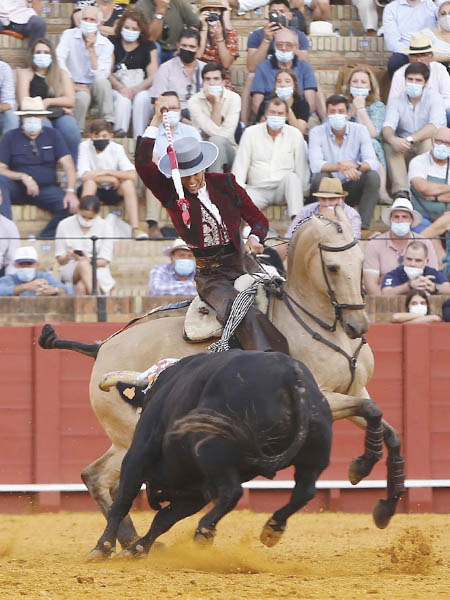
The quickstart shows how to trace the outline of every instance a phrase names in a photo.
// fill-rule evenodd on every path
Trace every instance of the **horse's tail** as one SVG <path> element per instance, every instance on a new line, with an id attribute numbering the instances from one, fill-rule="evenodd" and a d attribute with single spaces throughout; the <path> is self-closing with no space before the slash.
<path id="1" fill-rule="evenodd" d="M 97 342 L 92 344 L 88 344 L 76 341 L 59 339 L 54 327 L 50 324 L 45 324 L 42 329 L 38 342 L 43 349 L 66 349 L 81 353 L 90 357 L 96 359 L 100 348 L 103 342 Z"/>

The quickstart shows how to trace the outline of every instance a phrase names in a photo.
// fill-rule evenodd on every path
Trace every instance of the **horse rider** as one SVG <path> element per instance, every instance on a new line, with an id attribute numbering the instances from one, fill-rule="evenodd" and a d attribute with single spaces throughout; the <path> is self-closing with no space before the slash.
<path id="1" fill-rule="evenodd" d="M 193 251 L 197 266 L 195 279 L 199 296 L 216 310 L 218 321 L 224 326 L 228 317 L 232 303 L 238 293 L 234 287 L 234 281 L 247 271 L 244 265 L 245 253 L 241 238 L 240 225 L 242 219 L 251 226 L 251 231 L 245 246 L 245 251 L 252 255 L 263 252 L 262 244 L 268 231 L 268 221 L 259 209 L 254 205 L 244 189 L 237 184 L 233 175 L 229 174 L 208 173 L 204 171 L 217 159 L 218 149 L 213 143 L 196 140 L 191 137 L 181 138 L 174 143 L 182 184 L 189 207 L 189 223 L 185 225 L 180 208 L 177 204 L 177 195 L 171 176 L 169 154 L 163 155 L 157 166 L 152 160 L 155 138 L 162 118 L 159 105 L 154 116 L 137 146 L 135 161 L 136 169 L 145 184 L 168 212 L 179 235 Z M 235 335 L 243 349 L 265 351 L 281 351 L 289 354 L 288 341 L 261 311 L 252 306 L 236 330 Z"/>

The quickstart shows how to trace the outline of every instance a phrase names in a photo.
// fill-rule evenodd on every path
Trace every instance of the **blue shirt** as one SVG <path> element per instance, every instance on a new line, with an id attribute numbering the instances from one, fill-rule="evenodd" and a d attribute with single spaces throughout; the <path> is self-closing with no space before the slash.
<path id="1" fill-rule="evenodd" d="M 183 137 L 192 137 L 199 141 L 203 141 L 199 132 L 195 127 L 180 122 L 172 133 L 172 135 L 174 142 Z M 159 159 L 167 153 L 168 142 L 167 135 L 165 131 L 163 123 L 161 123 L 158 127 L 157 135 L 155 139 L 154 151 L 158 156 Z"/>
<path id="2" fill-rule="evenodd" d="M 5 133 L 0 143 L 0 162 L 6 164 L 10 170 L 26 173 L 34 178 L 38 185 L 57 185 L 57 161 L 62 157 L 69 154 L 68 148 L 60 132 L 56 128 L 43 127 L 41 134 L 34 140 L 35 144 L 32 144 L 32 140 L 25 135 L 21 128 L 14 129 Z M 37 150 L 33 154 L 33 145 Z"/>
<path id="3" fill-rule="evenodd" d="M 404 270 L 404 266 L 402 265 L 387 273 L 383 278 L 381 286 L 382 288 L 389 287 L 396 287 L 405 283 L 409 280 Z M 425 265 L 423 275 L 426 276 L 434 276 L 433 282 L 439 285 L 448 281 L 445 276 L 442 272 Z"/>
<path id="4" fill-rule="evenodd" d="M 385 6 L 383 10 L 383 25 L 384 43 L 387 50 L 394 52 L 406 54 L 412 34 L 421 32 L 425 29 L 433 29 L 436 25 L 438 8 L 433 0 L 421 0 L 416 6 L 411 6 L 407 0 L 394 0 Z"/>
<path id="5" fill-rule="evenodd" d="M 248 39 L 248 49 L 255 49 L 259 48 L 264 37 L 264 28 L 260 27 L 251 33 Z M 299 49 L 304 50 L 308 50 L 310 46 L 310 43 L 306 35 L 301 30 L 295 29 L 298 36 Z M 275 49 L 273 40 L 271 40 L 268 51 L 268 55 L 274 55 Z"/>
<path id="6" fill-rule="evenodd" d="M 273 56 L 260 63 L 257 67 L 251 89 L 251 94 L 259 93 L 264 95 L 266 100 L 271 99 L 277 73 L 282 68 L 276 58 Z M 306 90 L 310 89 L 317 90 L 317 81 L 313 69 L 307 62 L 300 60 L 295 56 L 292 64 L 291 69 L 296 74 L 300 93 L 302 93 Z"/>
<path id="7" fill-rule="evenodd" d="M 335 136 L 328 122 L 312 128 L 309 133 L 309 154 L 310 168 L 313 175 L 320 173 L 323 166 L 327 163 L 336 163 L 342 160 L 350 160 L 354 162 L 367 162 L 370 166 L 372 170 L 377 171 L 378 167 L 378 162 L 369 133 L 365 126 L 357 123 L 347 122 L 343 143 L 340 147 L 336 142 Z M 340 172 L 333 172 L 332 175 L 345 181 L 344 175 Z"/>
<path id="8" fill-rule="evenodd" d="M 15 287 L 23 283 L 17 276 L 16 274 L 11 274 L 0 277 L 0 296 L 14 296 L 14 291 Z M 69 296 L 73 296 L 73 291 L 67 286 L 53 277 L 50 273 L 36 271 L 35 279 L 44 279 L 51 285 L 64 289 Z M 32 290 L 26 290 L 20 293 L 20 296 L 36 296 L 36 292 Z"/>
<path id="9" fill-rule="evenodd" d="M 397 136 L 405 138 L 413 134 L 429 123 L 434 124 L 438 129 L 446 126 L 446 114 L 443 97 L 434 90 L 425 86 L 421 97 L 418 103 L 412 105 L 405 91 L 398 96 L 388 101 L 384 123 L 383 127 L 391 127 Z"/>

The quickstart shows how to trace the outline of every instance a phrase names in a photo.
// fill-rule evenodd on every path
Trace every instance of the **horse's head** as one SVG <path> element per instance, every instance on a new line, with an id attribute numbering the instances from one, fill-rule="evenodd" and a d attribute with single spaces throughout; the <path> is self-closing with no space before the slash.
<path id="1" fill-rule="evenodd" d="M 288 272 L 287 291 L 291 290 L 310 311 L 321 320 L 330 319 L 330 315 L 334 313 L 347 335 L 351 338 L 361 337 L 368 329 L 369 321 L 364 309 L 364 303 L 362 287 L 362 276 L 363 252 L 354 238 L 352 229 L 341 207 L 335 207 L 333 220 L 313 216 L 301 223 L 292 237 L 288 257 Z"/>

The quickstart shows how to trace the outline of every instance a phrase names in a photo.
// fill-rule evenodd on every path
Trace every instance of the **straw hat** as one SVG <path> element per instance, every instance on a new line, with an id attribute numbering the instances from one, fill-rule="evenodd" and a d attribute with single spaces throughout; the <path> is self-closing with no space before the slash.
<path id="1" fill-rule="evenodd" d="M 42 99 L 39 95 L 35 97 L 24 97 L 24 98 L 21 104 L 21 110 L 15 112 L 15 114 L 20 115 L 46 115 L 51 114 L 51 111 L 46 110 Z"/>
<path id="2" fill-rule="evenodd" d="M 178 239 L 175 239 L 172 245 L 164 250 L 164 254 L 167 256 L 171 256 L 174 251 L 179 250 L 190 250 L 190 249 L 187 245 L 181 238 L 176 238 Z"/>
<path id="3" fill-rule="evenodd" d="M 204 9 L 211 8 L 219 8 L 225 10 L 226 10 L 226 8 L 223 3 L 222 0 L 201 0 L 200 4 L 199 5 L 199 11 L 206 10 Z"/>
<path id="4" fill-rule="evenodd" d="M 312 21 L 310 25 L 310 29 L 309 36 L 336 36 L 335 32 L 333 31 L 333 27 L 332 23 L 325 21 Z"/>
<path id="5" fill-rule="evenodd" d="M 192 137 L 184 137 L 174 142 L 174 148 L 177 156 L 179 172 L 181 177 L 193 175 L 207 168 L 214 163 L 218 155 L 219 151 L 216 145 L 210 142 L 200 141 Z M 168 177 L 171 177 L 170 159 L 167 153 L 159 160 L 158 167 L 161 172 Z"/>
<path id="6" fill-rule="evenodd" d="M 313 196 L 325 198 L 334 198 L 338 197 L 347 196 L 348 192 L 344 191 L 343 189 L 341 180 L 337 178 L 331 178 L 325 177 L 321 179 L 318 190 L 317 192 L 312 194 Z"/>
<path id="7" fill-rule="evenodd" d="M 409 54 L 419 54 L 423 53 L 434 52 L 434 48 L 433 48 L 429 39 L 427 35 L 422 33 L 415 33 L 411 38 L 409 47 L 403 49 L 403 52 Z"/>
<path id="8" fill-rule="evenodd" d="M 383 208 L 381 216 L 382 220 L 385 224 L 390 225 L 391 219 L 391 213 L 396 210 L 400 210 L 409 212 L 413 216 L 413 220 L 412 227 L 417 226 L 422 220 L 422 215 L 418 211 L 414 210 L 411 201 L 406 198 L 400 197 L 395 199 L 395 200 L 391 206 Z"/>

